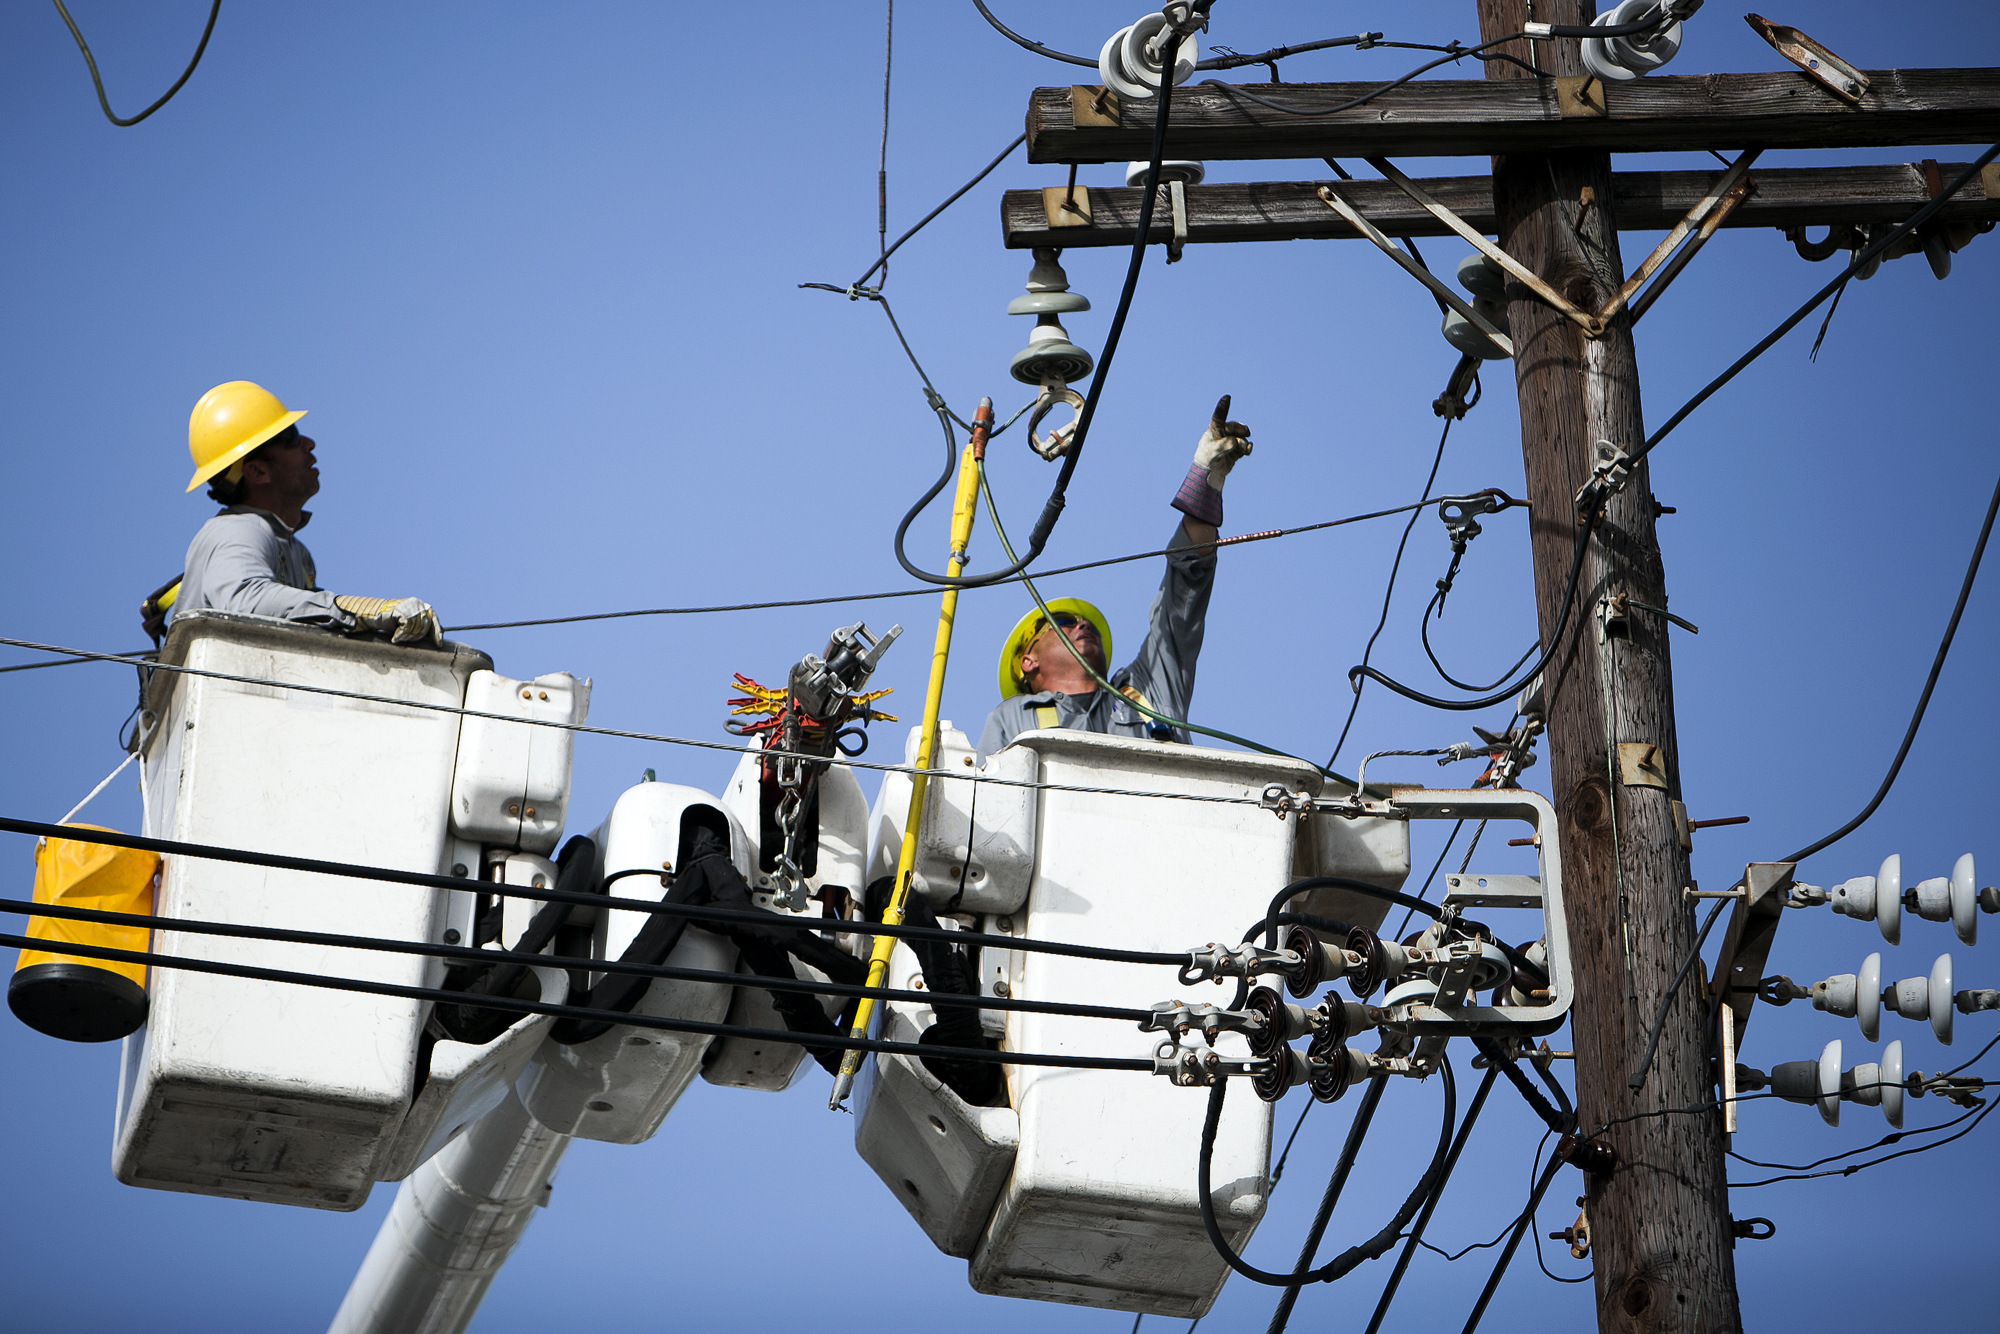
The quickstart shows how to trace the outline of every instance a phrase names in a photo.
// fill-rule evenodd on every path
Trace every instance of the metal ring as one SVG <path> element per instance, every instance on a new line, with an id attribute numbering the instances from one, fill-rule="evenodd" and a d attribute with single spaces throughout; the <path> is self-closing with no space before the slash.
<path id="1" fill-rule="evenodd" d="M 1045 384 L 1027 423 L 1027 438 L 1031 448 L 1044 460 L 1053 461 L 1069 451 L 1079 419 L 1076 415 L 1066 424 L 1051 431 L 1046 438 L 1039 436 L 1036 431 L 1044 417 L 1058 404 L 1066 404 L 1079 415 L 1085 404 L 1079 393 L 1058 382 L 1053 385 Z"/>

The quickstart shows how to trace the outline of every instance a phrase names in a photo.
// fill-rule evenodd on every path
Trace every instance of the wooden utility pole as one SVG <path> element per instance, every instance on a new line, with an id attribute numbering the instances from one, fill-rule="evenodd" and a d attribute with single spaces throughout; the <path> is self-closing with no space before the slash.
<path id="1" fill-rule="evenodd" d="M 1631 608 L 1615 619 L 1604 613 L 1613 598 L 1665 608 L 1668 594 L 1654 526 L 1658 512 L 1643 462 L 1623 490 L 1609 499 L 1589 545 L 1563 650 L 1545 675 L 1547 741 L 1562 848 L 1575 995 L 1571 1016 L 1578 1115 L 1584 1132 L 1613 1122 L 1600 1138 L 1616 1153 L 1610 1168 L 1586 1178 L 1600 1332 L 1726 1334 L 1740 1330 L 1722 1137 L 1712 1114 L 1642 1115 L 1709 1103 L 1713 1089 L 1698 978 L 1676 995 L 1642 1088 L 1632 1089 L 1653 1020 L 1696 939 L 1688 866 L 1671 805 L 1680 794 L 1667 623 L 1658 613 Z M 1545 642 L 1554 635 L 1579 529 L 1574 497 L 1591 477 L 1600 439 L 1633 451 L 1645 437 L 1629 317 L 1621 312 L 1596 339 L 1524 290 L 1510 287 L 1509 315 L 1519 398 L 1539 621 Z M 1499 242 L 1506 251 L 1584 309 L 1599 309 L 1623 278 L 1608 151 L 1506 152 L 1494 160 L 1493 192 Z M 1514 44 L 1505 50 L 1558 77 L 1584 75 L 1576 40 Z M 1520 31 L 1528 16 L 1524 0 L 1478 0 L 1482 41 Z M 1589 0 L 1540 0 L 1532 17 L 1559 24 L 1588 23 Z M 1489 79 L 1530 78 L 1515 65 L 1489 62 Z"/>

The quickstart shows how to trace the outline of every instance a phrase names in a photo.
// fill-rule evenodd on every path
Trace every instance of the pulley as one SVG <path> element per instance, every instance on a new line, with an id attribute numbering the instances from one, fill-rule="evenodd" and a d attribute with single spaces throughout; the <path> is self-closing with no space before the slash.
<path id="1" fill-rule="evenodd" d="M 1588 72 L 1607 82 L 1630 81 L 1660 68 L 1677 54 L 1681 41 L 1681 23 L 1674 21 L 1657 28 L 1651 33 L 1619 37 L 1583 39 L 1580 56 Z M 1591 27 L 1614 27 L 1641 21 L 1661 9 L 1656 0 L 1623 0 L 1616 7 L 1597 16 Z"/>
<path id="2" fill-rule="evenodd" d="M 1160 83 L 1164 45 L 1171 35 L 1169 17 L 1164 13 L 1152 13 L 1113 33 L 1100 52 L 1099 71 L 1103 84 L 1121 97 L 1147 99 L 1154 96 Z M 1181 41 L 1175 56 L 1171 82 L 1178 86 L 1190 77 L 1200 56 L 1197 40 L 1190 34 Z"/>

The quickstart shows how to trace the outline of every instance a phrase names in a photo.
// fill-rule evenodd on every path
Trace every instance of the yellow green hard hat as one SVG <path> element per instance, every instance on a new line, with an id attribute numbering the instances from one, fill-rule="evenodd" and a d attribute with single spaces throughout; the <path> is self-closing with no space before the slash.
<path id="1" fill-rule="evenodd" d="M 196 470 L 187 488 L 188 492 L 244 459 L 250 453 L 307 414 L 304 410 L 290 412 L 272 393 L 249 381 L 232 381 L 214 387 L 199 399 L 191 414 L 189 424 L 189 448 Z"/>
<path id="2" fill-rule="evenodd" d="M 1018 676 L 1019 659 L 1048 622 L 1040 607 L 1035 607 L 1021 618 L 1006 639 L 999 659 L 998 674 L 1000 693 L 1003 700 L 1022 693 L 1023 685 Z M 1082 617 L 1094 627 L 1102 643 L 1107 662 L 1111 661 L 1112 639 L 1108 623 L 1102 612 L 1093 604 L 1077 598 L 1048 599 L 1046 606 L 1050 615 L 1068 614 Z"/>

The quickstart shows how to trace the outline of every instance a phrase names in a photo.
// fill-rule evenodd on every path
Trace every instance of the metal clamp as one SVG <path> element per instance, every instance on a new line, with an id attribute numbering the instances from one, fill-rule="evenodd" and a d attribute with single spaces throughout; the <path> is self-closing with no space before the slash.
<path id="1" fill-rule="evenodd" d="M 1180 968 L 1177 979 L 1181 985 L 1192 985 L 1205 981 L 1222 982 L 1225 978 L 1246 977 L 1288 972 L 1300 966 L 1303 961 L 1294 951 L 1283 949 L 1268 949 L 1250 943 L 1234 947 L 1211 943 L 1205 947 L 1189 951 L 1189 963 Z"/>
<path id="2" fill-rule="evenodd" d="M 1153 1074 L 1168 1078 L 1179 1087 L 1208 1087 L 1229 1076 L 1257 1076 L 1267 1072 L 1272 1064 L 1267 1060 L 1225 1057 L 1211 1050 L 1189 1049 L 1169 1041 L 1160 1043 L 1153 1053 Z"/>
<path id="3" fill-rule="evenodd" d="M 1260 1013 L 1226 1010 L 1206 1003 L 1192 1004 L 1176 1000 L 1154 1003 L 1148 1017 L 1138 1025 L 1142 1032 L 1161 1032 L 1183 1037 L 1196 1030 L 1212 1045 L 1222 1033 L 1248 1033 L 1263 1029 L 1267 1023 L 1266 1016 Z"/>
<path id="4" fill-rule="evenodd" d="M 1041 382 L 1041 391 L 1027 424 L 1027 437 L 1032 450 L 1045 460 L 1053 461 L 1067 453 L 1072 445 L 1075 431 L 1085 404 L 1081 395 L 1060 379 L 1046 378 Z M 1041 437 L 1037 431 L 1042 419 L 1059 404 L 1067 404 L 1076 415 L 1070 421 Z"/>
<path id="5" fill-rule="evenodd" d="M 1594 448 L 1597 460 L 1590 479 L 1578 491 L 1575 498 L 1575 506 L 1580 516 L 1587 516 L 1600 507 L 1609 497 L 1622 491 L 1631 479 L 1632 458 L 1627 451 L 1607 440 L 1599 440 Z"/>

